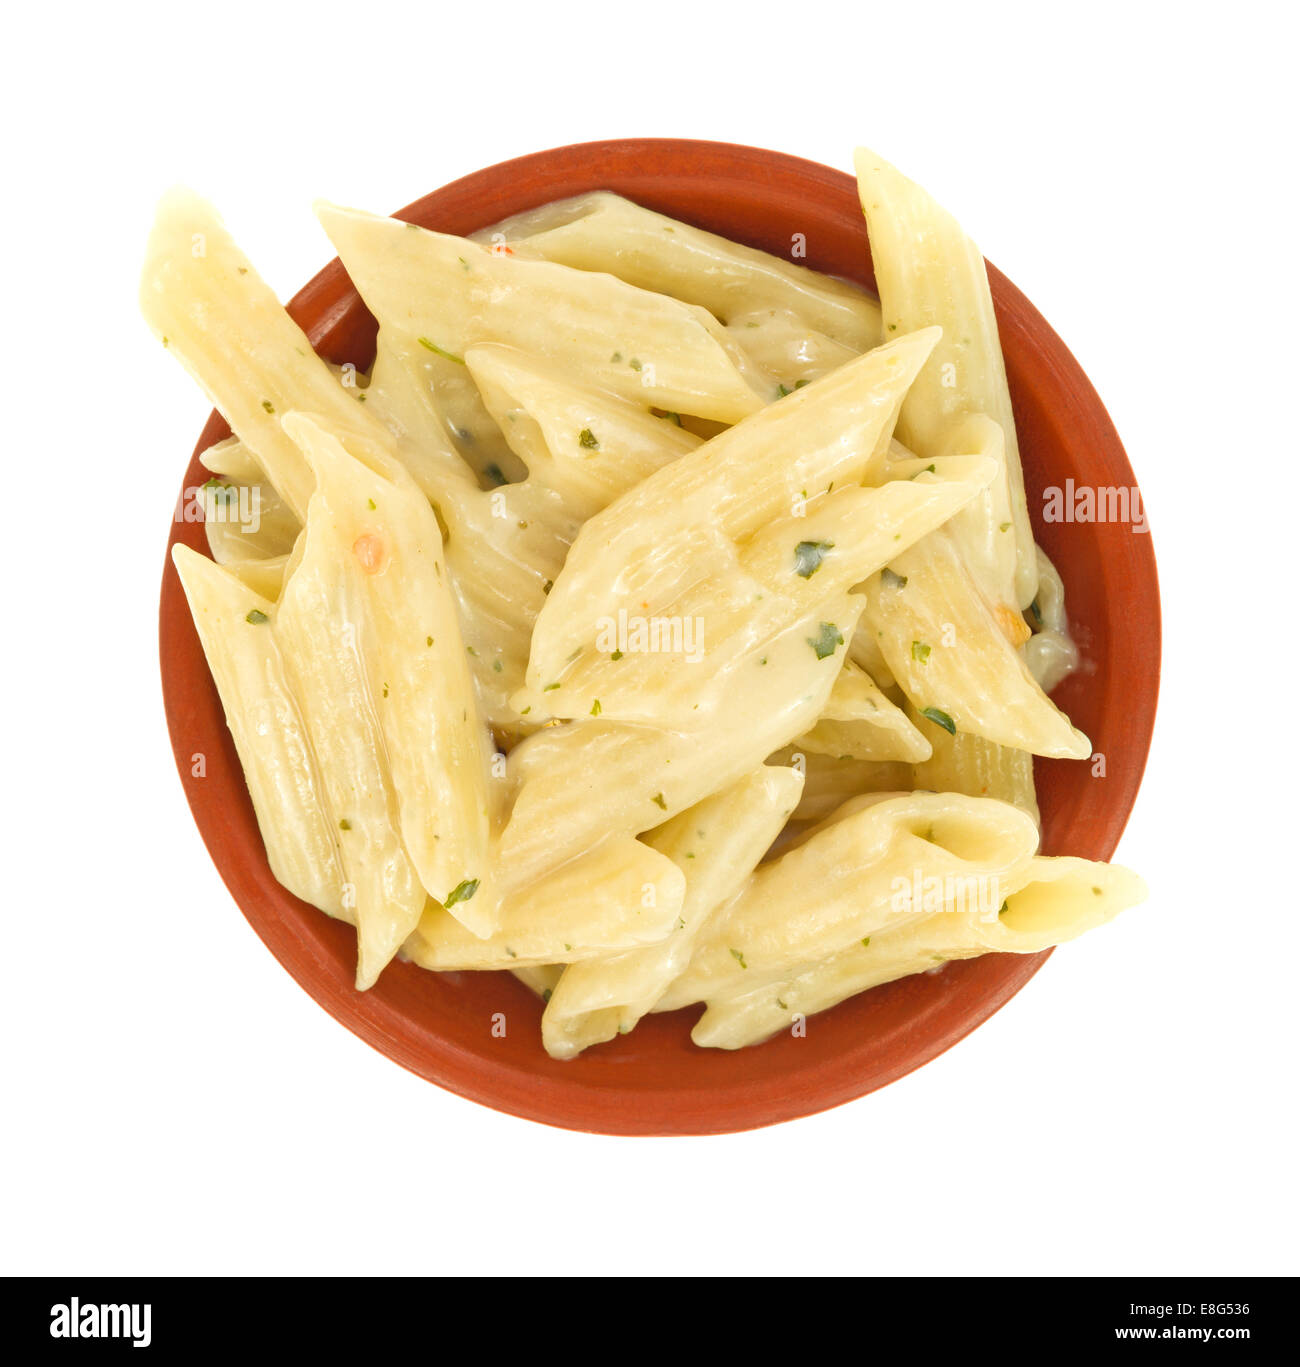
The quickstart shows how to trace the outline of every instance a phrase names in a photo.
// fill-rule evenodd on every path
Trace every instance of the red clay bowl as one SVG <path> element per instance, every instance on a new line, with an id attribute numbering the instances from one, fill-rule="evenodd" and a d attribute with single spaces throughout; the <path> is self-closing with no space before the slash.
<path id="1" fill-rule="evenodd" d="M 161 592 L 160 649 L 166 713 L 180 773 L 198 827 L 233 897 L 257 933 L 298 983 L 341 1023 L 388 1057 L 430 1081 L 492 1108 L 559 1127 L 623 1135 L 709 1134 L 761 1127 L 830 1108 L 880 1088 L 939 1055 L 992 1015 L 1038 971 L 1047 956 L 990 955 L 879 988 L 811 1019 L 805 1039 L 785 1035 L 741 1052 L 698 1049 L 688 1040 L 696 1009 L 646 1018 L 632 1033 L 565 1063 L 549 1060 L 540 1043 L 538 1001 L 507 973 L 434 974 L 395 962 L 368 993 L 354 991 L 354 933 L 288 894 L 272 877 L 228 730 L 170 558 Z M 1021 293 L 989 266 L 1037 534 L 1062 573 L 1086 666 L 1059 688 L 1057 699 L 1105 757 L 1105 776 L 1094 777 L 1089 763 L 1037 761 L 1045 851 L 1106 860 L 1117 845 L 1139 787 L 1153 727 L 1159 673 L 1160 617 L 1152 539 L 1121 523 L 1041 523 L 1042 489 L 1048 484 L 1133 487 L 1133 471 L 1101 401 L 1067 348 Z M 431 228 L 463 235 L 511 214 L 581 192 L 604 188 L 750 245 L 785 254 L 796 231 L 806 235 L 808 266 L 873 285 L 865 231 L 853 180 L 847 174 L 775 152 L 727 144 L 671 140 L 619 140 L 559 148 L 484 169 L 419 200 L 397 216 Z M 368 365 L 373 355 L 374 323 L 336 259 L 295 297 L 288 309 L 328 360 Z M 229 432 L 215 412 L 203 431 L 184 477 L 187 487 L 204 482 L 197 454 Z M 169 538 L 205 550 L 201 525 L 176 522 Z M 207 755 L 206 777 L 192 776 L 194 753 Z M 506 1036 L 492 1034 L 494 1013 L 505 1014 Z"/>

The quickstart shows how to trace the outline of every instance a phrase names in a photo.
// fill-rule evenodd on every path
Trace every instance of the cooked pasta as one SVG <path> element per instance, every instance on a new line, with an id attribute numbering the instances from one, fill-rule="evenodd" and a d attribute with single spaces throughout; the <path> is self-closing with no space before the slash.
<path id="1" fill-rule="evenodd" d="M 1087 759 L 1092 745 L 1047 695 L 1078 664 L 1061 577 L 1033 539 L 985 263 L 952 217 L 880 158 L 858 154 L 859 188 L 881 296 L 599 190 L 493 224 L 466 238 L 331 205 L 318 213 L 379 329 L 371 367 L 333 366 L 320 359 L 205 203 L 182 190 L 162 201 L 140 288 L 145 319 L 226 416 L 233 434 L 202 453 L 207 482 L 187 494 L 212 558 L 178 545 L 173 557 L 241 764 L 272 874 L 293 894 L 357 929 L 356 988 L 369 989 L 394 959 L 430 972 L 510 972 L 541 1001 L 541 1045 L 563 1060 L 632 1032 L 645 1015 L 703 1003 L 694 1042 L 726 1050 L 756 1044 L 859 992 L 980 953 L 1034 953 L 1104 923 L 1145 895 L 1140 879 L 1120 867 L 1041 855 L 1032 757 Z"/>

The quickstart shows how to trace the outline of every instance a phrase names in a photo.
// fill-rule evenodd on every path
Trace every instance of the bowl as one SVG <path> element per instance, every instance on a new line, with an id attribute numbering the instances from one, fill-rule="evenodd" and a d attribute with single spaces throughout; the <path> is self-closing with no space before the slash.
<path id="1" fill-rule="evenodd" d="M 881 1088 L 949 1049 L 999 1009 L 1040 969 L 1048 956 L 991 955 L 885 985 L 811 1019 L 804 1039 L 785 1035 L 739 1052 L 696 1049 L 688 1035 L 700 1008 L 646 1017 L 634 1032 L 561 1063 L 541 1048 L 538 1000 L 508 973 L 432 973 L 395 961 L 370 992 L 354 990 L 355 932 L 285 892 L 269 869 L 234 747 L 169 555 L 160 603 L 160 657 L 167 720 L 183 785 L 200 832 L 234 900 L 262 940 L 298 983 L 337 1020 L 384 1055 L 420 1076 L 483 1105 L 549 1125 L 617 1135 L 693 1135 L 742 1131 L 817 1113 Z M 471 174 L 407 206 L 396 217 L 462 236 L 522 210 L 591 190 L 608 189 L 743 243 L 784 255 L 796 231 L 805 234 L 808 266 L 874 286 L 854 179 L 839 171 L 771 151 L 706 141 L 633 139 L 575 145 L 529 155 Z M 1035 532 L 1063 575 L 1084 665 L 1053 695 L 1105 757 L 1104 776 L 1090 763 L 1036 760 L 1045 852 L 1107 860 L 1117 844 L 1138 791 L 1155 719 L 1160 649 L 1159 596 L 1151 538 L 1119 522 L 1045 523 L 1034 515 Z M 1042 510 L 1045 485 L 1135 488 L 1134 474 L 1101 400 L 1062 341 L 1006 276 L 989 266 L 1032 512 Z M 288 310 L 327 360 L 369 365 L 376 326 L 336 259 L 291 300 Z M 204 482 L 197 454 L 229 432 L 215 412 L 202 432 L 185 475 L 186 487 Z M 173 522 L 170 539 L 207 551 L 201 524 Z M 191 773 L 196 751 L 207 755 L 205 777 Z"/>

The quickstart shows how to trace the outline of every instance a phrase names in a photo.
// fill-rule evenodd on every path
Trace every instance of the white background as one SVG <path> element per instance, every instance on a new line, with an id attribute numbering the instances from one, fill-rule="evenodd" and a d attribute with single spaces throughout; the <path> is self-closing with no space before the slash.
<path id="1" fill-rule="evenodd" d="M 1279 6 L 828 5 L 609 4 L 87 6 L 5 21 L 5 403 L 5 970 L 0 1005 L 0 1272 L 1295 1273 L 1295 636 L 1296 393 L 1295 40 Z M 210 195 L 270 282 L 287 297 L 332 255 L 309 210 L 317 195 L 388 211 L 472 169 L 546 146 L 620 135 L 699 136 L 769 146 L 848 169 L 854 142 L 867 142 L 933 191 L 1061 332 L 1106 400 L 1142 482 L 1161 570 L 1165 619 L 1164 692 L 1147 779 L 1118 856 L 1148 877 L 1151 902 L 1063 952 L 1003 1011 L 955 1050 L 887 1090 L 828 1114 L 738 1137 L 644 1141 L 563 1133 L 481 1109 L 405 1073 L 334 1024 L 271 958 L 229 900 L 194 831 L 166 742 L 156 660 L 156 597 L 177 481 L 208 406 L 135 316 L 136 276 L 155 198 L 177 180 Z"/>

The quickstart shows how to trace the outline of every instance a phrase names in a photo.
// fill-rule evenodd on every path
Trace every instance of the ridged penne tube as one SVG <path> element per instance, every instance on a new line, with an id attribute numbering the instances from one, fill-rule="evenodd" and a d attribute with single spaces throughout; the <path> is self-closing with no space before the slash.
<path id="1" fill-rule="evenodd" d="M 232 563 L 226 567 L 227 572 L 271 602 L 278 601 L 288 569 L 290 556 L 286 554 L 262 560 L 249 560 Z"/>
<path id="2" fill-rule="evenodd" d="M 178 543 L 171 553 L 230 728 L 274 877 L 293 894 L 337 918 L 352 919 L 343 902 L 342 877 L 334 833 L 303 719 L 286 677 L 283 661 L 270 625 L 274 604 L 195 551 Z"/>
<path id="3" fill-rule="evenodd" d="M 1088 758 L 1092 745 L 1045 695 L 1001 630 L 997 617 L 980 592 L 955 547 L 943 532 L 928 537 L 894 559 L 886 570 L 863 586 L 869 604 L 864 619 L 876 630 L 878 644 L 896 680 L 917 711 L 946 728 L 974 734 L 1008 747 L 1057 758 Z"/>
<path id="4" fill-rule="evenodd" d="M 469 346 L 489 342 L 507 343 L 561 362 L 597 386 L 644 404 L 732 423 L 758 410 L 765 400 L 741 372 L 747 363 L 722 326 L 703 309 L 632 286 L 611 276 L 497 254 L 474 242 L 355 210 L 319 204 L 316 211 L 358 290 L 382 326 L 405 333 L 434 353 L 461 363 Z"/>
<path id="5" fill-rule="evenodd" d="M 860 353 L 880 341 L 880 306 L 861 288 L 768 253 L 757 250 L 652 211 L 614 193 L 598 191 L 518 215 L 474 236 L 479 240 L 509 246 L 515 254 L 538 257 L 587 271 L 607 272 L 640 287 L 700 305 L 725 322 L 758 308 L 792 311 L 805 325 Z"/>
<path id="6" fill-rule="evenodd" d="M 584 521 L 655 470 L 700 445 L 700 440 L 667 419 L 653 417 L 642 405 L 574 383 L 569 372 L 554 362 L 497 344 L 471 347 L 464 358 L 488 410 L 535 481 L 561 493 L 570 512 Z"/>
<path id="7" fill-rule="evenodd" d="M 366 629 L 362 570 L 353 549 L 354 541 L 333 520 L 324 501 L 315 503 L 315 517 L 309 504 L 308 519 L 293 566 L 275 609 L 272 628 L 318 764 L 326 805 L 337 832 L 347 905 L 354 911 L 358 932 L 357 988 L 369 988 L 415 927 L 427 896 L 400 837 L 400 821 L 383 732 L 374 702 L 378 684 L 371 679 L 362 645 Z"/>
<path id="8" fill-rule="evenodd" d="M 882 931 L 903 926 L 930 910 L 926 897 L 960 896 L 973 906 L 996 910 L 1011 888 L 1019 886 L 1038 842 L 1038 829 L 1027 816 L 1006 804 L 951 794 L 874 795 L 851 800 L 797 846 L 760 869 L 725 914 L 711 924 L 684 974 L 666 993 L 660 1005 L 666 1008 L 724 995 L 785 976 Z"/>
<path id="9" fill-rule="evenodd" d="M 495 925 L 489 876 L 488 736 L 478 718 L 473 684 L 444 564 L 438 524 L 428 501 L 396 464 L 385 477 L 351 456 L 341 443 L 308 415 L 290 413 L 283 423 L 308 460 L 317 482 L 308 513 L 341 550 L 338 573 L 345 586 L 346 626 L 351 626 L 380 728 L 396 796 L 402 842 L 425 890 L 479 936 L 489 933 Z"/>
<path id="10" fill-rule="evenodd" d="M 1032 954 L 1069 940 L 1103 924 L 1146 898 L 1143 880 L 1121 866 L 1070 858 L 1036 858 L 1031 860 L 1022 885 L 1005 900 L 1005 911 L 989 919 L 953 912 L 932 915 L 901 928 L 870 936 L 870 944 L 855 944 L 840 953 L 789 978 L 712 1000 L 691 1034 L 696 1045 L 734 1049 L 756 1043 L 851 996 L 896 979 L 940 968 L 946 961 L 976 957 L 989 952 Z"/>
<path id="11" fill-rule="evenodd" d="M 810 328 L 798 315 L 783 309 L 765 309 L 732 316 L 728 321 L 728 331 L 736 343 L 760 369 L 771 376 L 781 390 L 788 392 L 812 382 L 851 360 L 864 349 L 846 346 Z"/>
<path id="12" fill-rule="evenodd" d="M 204 530 L 213 559 L 219 564 L 228 566 L 247 561 L 259 561 L 286 555 L 290 552 L 301 530 L 300 520 L 269 484 L 244 485 L 215 480 L 204 486 Z"/>
<path id="13" fill-rule="evenodd" d="M 237 484 L 259 484 L 266 478 L 260 463 L 245 444 L 236 437 L 232 436 L 215 443 L 200 454 L 200 463 L 214 475 Z"/>
<path id="14" fill-rule="evenodd" d="M 855 482 L 888 432 L 898 402 L 936 340 L 937 332 L 920 333 L 874 350 L 723 433 L 642 481 L 583 526 L 535 627 L 527 679 L 534 693 L 561 679 L 574 654 L 591 646 L 601 620 L 617 620 L 619 611 L 657 616 L 687 587 L 709 574 L 714 559 L 732 543 L 781 518 L 811 506 L 831 485 Z"/>
<path id="15" fill-rule="evenodd" d="M 879 763 L 895 761 L 913 763 L 928 759 L 931 753 L 931 744 L 908 718 L 905 712 L 888 698 L 866 672 L 849 659 L 845 663 L 816 726 L 796 741 L 796 746 L 812 753 Z"/>
<path id="16" fill-rule="evenodd" d="M 313 484 L 308 466 L 281 426 L 280 417 L 292 407 L 322 414 L 335 428 L 354 419 L 358 391 L 345 390 L 241 252 L 210 205 L 188 190 L 174 189 L 162 199 L 149 242 L 140 293 L 141 310 L 153 330 L 195 378 L 266 473 L 266 477 L 300 520 L 304 515 Z"/>
<path id="17" fill-rule="evenodd" d="M 644 842 L 672 860 L 685 876 L 685 893 L 681 914 L 666 938 L 654 945 L 569 965 L 554 988 L 542 1020 L 543 1043 L 551 1057 L 570 1059 L 586 1048 L 632 1029 L 689 961 L 695 939 L 709 916 L 738 892 L 781 829 L 798 800 L 803 778 L 794 770 L 761 765 L 745 777 L 643 836 Z"/>
<path id="18" fill-rule="evenodd" d="M 899 438 L 923 458 L 946 454 L 968 415 L 982 415 L 1001 429 L 1003 474 L 980 503 L 960 517 L 956 534 L 980 586 L 993 600 L 1024 609 L 1036 593 L 1037 573 L 1012 409 L 984 258 L 956 221 L 930 195 L 872 152 L 860 148 L 854 158 L 882 308 L 884 337 L 937 324 L 944 334 L 903 403 L 898 422 Z"/>
<path id="19" fill-rule="evenodd" d="M 791 818 L 792 823 L 820 822 L 850 799 L 868 793 L 907 791 L 914 786 L 911 781 L 911 766 L 898 762 L 863 761 L 805 751 L 797 741 L 771 754 L 768 764 L 794 767 L 804 775 L 804 784 L 799 803 Z"/>
<path id="20" fill-rule="evenodd" d="M 571 659 L 562 675 L 516 697 L 516 706 L 559 717 L 597 715 L 691 730 L 708 723 L 733 671 L 750 669 L 776 635 L 867 577 L 897 553 L 949 519 L 996 471 L 991 462 L 975 461 L 962 479 L 942 479 L 930 474 L 872 489 L 851 485 L 815 501 L 803 515 L 778 519 L 735 548 L 721 547 L 703 577 L 651 619 L 636 613 L 599 621 L 589 647 Z"/>
<path id="21" fill-rule="evenodd" d="M 1008 748 L 968 732 L 950 733 L 946 728 L 922 716 L 909 704 L 908 715 L 933 748 L 930 758 L 914 765 L 908 786 L 915 789 L 957 793 L 1007 802 L 1024 812 L 1039 825 L 1040 817 L 1036 796 L 1032 755 L 1024 750 Z"/>
<path id="22" fill-rule="evenodd" d="M 824 615 L 798 622 L 747 669 L 733 673 L 710 726 L 688 733 L 635 724 L 589 720 L 546 728 L 519 745 L 509 756 L 508 777 L 516 798 L 498 850 L 502 869 L 518 881 L 533 878 L 596 843 L 604 833 L 635 834 L 655 827 L 741 777 L 813 724 L 830 692 L 861 609 L 860 600 L 847 596 L 824 605 Z M 809 648 L 810 637 L 819 640 L 819 649 Z M 832 632 L 823 631 L 830 622 L 839 624 Z"/>
<path id="23" fill-rule="evenodd" d="M 477 938 L 448 912 L 430 902 L 402 953 L 421 966 L 432 970 L 501 969 L 564 963 L 659 942 L 670 934 L 682 911 L 686 879 L 673 861 L 637 840 L 614 835 L 585 854 L 530 884 L 506 893 L 498 907 L 498 927 L 488 938 Z"/>

